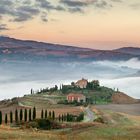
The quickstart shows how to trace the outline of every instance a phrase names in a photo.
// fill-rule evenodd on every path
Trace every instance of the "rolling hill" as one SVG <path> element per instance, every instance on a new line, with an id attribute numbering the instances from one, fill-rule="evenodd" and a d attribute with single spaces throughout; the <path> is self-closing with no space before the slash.
<path id="1" fill-rule="evenodd" d="M 124 47 L 126 48 L 121 48 L 114 50 L 119 52 L 126 53 L 136 55 L 140 55 L 140 48 L 132 47 Z"/>
<path id="2" fill-rule="evenodd" d="M 112 103 L 117 104 L 131 104 L 140 103 L 138 99 L 135 99 L 123 93 L 119 92 L 115 94 L 113 94 L 112 99 Z"/>
<path id="3" fill-rule="evenodd" d="M 26 40 L 20 40 L 8 37 L 1 36 L 0 39 L 0 61 L 15 61 L 19 60 L 26 61 L 43 61 L 41 60 L 48 61 L 87 61 L 106 60 L 115 60 L 113 61 L 122 60 L 127 60 L 136 57 L 139 59 L 140 59 L 140 48 L 122 48 L 115 50 L 98 50 L 86 48 L 81 48 L 72 46 L 68 46 L 56 44 L 47 43 L 34 41 Z"/>

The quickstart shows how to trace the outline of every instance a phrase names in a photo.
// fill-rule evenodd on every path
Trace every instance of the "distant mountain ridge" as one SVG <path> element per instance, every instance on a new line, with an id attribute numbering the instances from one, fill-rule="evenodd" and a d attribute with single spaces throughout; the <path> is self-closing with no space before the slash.
<path id="1" fill-rule="evenodd" d="M 115 49 L 115 51 L 126 53 L 137 55 L 140 55 L 140 48 L 132 47 L 125 47 L 123 48 Z"/>
<path id="2" fill-rule="evenodd" d="M 55 44 L 40 42 L 28 40 L 21 40 L 8 37 L 1 36 L 0 39 L 0 61 L 9 61 L 14 60 L 14 61 L 18 60 L 31 61 L 43 61 L 41 60 L 48 61 L 88 61 L 107 60 L 117 61 L 120 60 L 128 60 L 132 58 L 137 57 L 139 60 L 140 58 L 140 48 L 136 48 L 130 47 L 123 48 L 112 50 L 101 50 L 85 48 L 79 48 L 79 47 L 63 45 Z"/>

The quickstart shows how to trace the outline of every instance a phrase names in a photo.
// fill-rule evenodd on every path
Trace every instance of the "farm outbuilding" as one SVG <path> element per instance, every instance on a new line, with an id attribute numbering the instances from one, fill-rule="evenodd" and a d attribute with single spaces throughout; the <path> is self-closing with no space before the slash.
<path id="1" fill-rule="evenodd" d="M 67 101 L 70 102 L 76 101 L 79 102 L 86 102 L 86 97 L 82 94 L 75 93 L 71 93 L 67 95 Z"/>

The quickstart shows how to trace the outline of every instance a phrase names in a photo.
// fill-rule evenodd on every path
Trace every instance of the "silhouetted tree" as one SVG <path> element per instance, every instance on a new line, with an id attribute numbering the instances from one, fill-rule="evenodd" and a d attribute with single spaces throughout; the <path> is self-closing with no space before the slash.
<path id="1" fill-rule="evenodd" d="M 33 111 L 33 120 L 37 119 L 36 118 L 36 108 L 34 106 Z"/>
<path id="2" fill-rule="evenodd" d="M 29 121 L 31 121 L 32 120 L 31 109 L 29 109 Z"/>
<path id="3" fill-rule="evenodd" d="M 15 113 L 15 121 L 17 124 L 18 120 L 18 110 L 16 108 Z"/>
<path id="4" fill-rule="evenodd" d="M 56 85 L 55 84 L 54 90 L 58 91 L 56 90 L 58 90 L 58 86 Z"/>
<path id="5" fill-rule="evenodd" d="M 59 123 L 61 120 L 61 116 L 59 114 L 58 120 L 59 118 Z"/>
<path id="6" fill-rule="evenodd" d="M 23 119 L 23 111 L 24 110 L 20 109 L 20 121 L 24 120 Z"/>
<path id="7" fill-rule="evenodd" d="M 31 90 L 31 94 L 35 93 L 34 92 L 32 88 Z"/>
<path id="8" fill-rule="evenodd" d="M 69 113 L 67 113 L 67 122 L 69 122 Z"/>
<path id="9" fill-rule="evenodd" d="M 47 110 L 45 110 L 45 118 L 47 118 Z"/>
<path id="10" fill-rule="evenodd" d="M 44 112 L 42 108 L 41 115 L 42 120 L 44 117 Z"/>
<path id="11" fill-rule="evenodd" d="M 84 118 L 84 113 L 83 113 L 79 114 L 79 116 L 77 118 L 78 123 L 79 122 L 83 120 Z"/>
<path id="12" fill-rule="evenodd" d="M 64 117 L 62 113 L 62 123 L 64 121 Z"/>
<path id="13" fill-rule="evenodd" d="M 2 112 L 0 110 L 0 126 L 2 123 Z"/>
<path id="14" fill-rule="evenodd" d="M 24 112 L 24 121 L 27 122 L 27 109 L 25 109 Z"/>
<path id="15" fill-rule="evenodd" d="M 53 111 L 52 115 L 52 119 L 55 120 L 55 112 Z"/>
<path id="16" fill-rule="evenodd" d="M 13 123 L 13 114 L 11 110 L 10 113 L 10 123 Z"/>
<path id="17" fill-rule="evenodd" d="M 9 123 L 8 122 L 8 118 L 6 113 L 5 115 L 5 124 Z"/>
<path id="18" fill-rule="evenodd" d="M 100 84 L 98 80 L 94 80 L 93 82 L 92 80 L 93 86 L 96 90 L 97 89 L 100 87 Z"/>
<path id="19" fill-rule="evenodd" d="M 52 115 L 50 110 L 49 113 L 49 117 L 51 120 Z"/>
<path id="20" fill-rule="evenodd" d="M 67 117 L 64 113 L 64 121 L 67 121 Z"/>
<path id="21" fill-rule="evenodd" d="M 60 85 L 60 92 L 62 90 L 61 83 Z"/>

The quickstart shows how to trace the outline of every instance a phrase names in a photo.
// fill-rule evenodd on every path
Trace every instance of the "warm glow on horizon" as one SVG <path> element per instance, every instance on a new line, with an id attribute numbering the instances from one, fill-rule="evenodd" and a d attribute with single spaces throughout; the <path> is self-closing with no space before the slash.
<path id="1" fill-rule="evenodd" d="M 140 17 L 139 19 L 140 12 L 140 8 L 136 8 L 138 4 L 140 4 L 138 0 L 128 1 L 122 0 L 121 2 L 116 0 L 117 1 L 110 0 L 110 4 L 107 0 L 105 4 L 100 3 L 100 7 L 94 6 L 93 0 L 88 1 L 84 0 L 81 2 L 88 2 L 89 6 L 79 6 L 78 8 L 84 9 L 84 12 L 70 12 L 62 10 L 58 11 L 57 10 L 51 11 L 47 11 L 47 22 L 43 22 L 37 15 L 33 19 L 21 22 L 15 22 L 9 21 L 10 17 L 8 15 L 2 18 L 0 24 L 6 24 L 9 30 L 1 30 L 0 33 L 3 35 L 7 35 L 11 37 L 22 39 L 30 40 L 34 40 L 47 42 L 64 44 L 73 45 L 81 47 L 88 47 L 102 49 L 109 49 L 121 47 L 128 46 L 140 47 L 140 36 L 139 38 L 140 30 Z M 52 5 L 56 5 L 60 2 L 57 0 L 55 1 L 50 1 Z M 68 8 L 68 5 L 62 4 L 63 8 Z M 3 15 L 0 13 L 2 17 Z M 71 4 L 70 7 L 71 9 Z"/>

